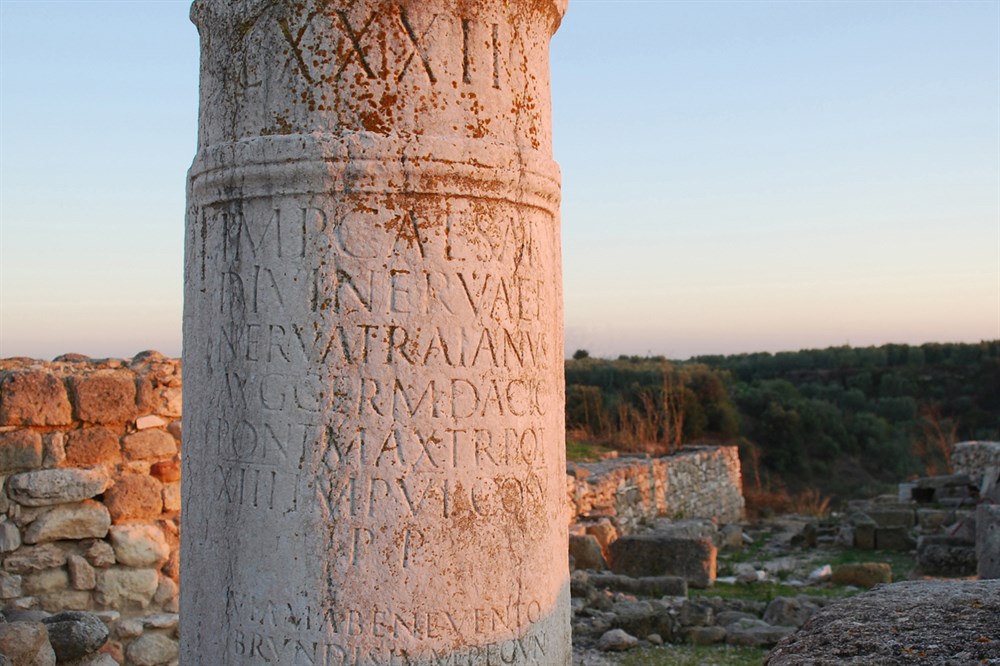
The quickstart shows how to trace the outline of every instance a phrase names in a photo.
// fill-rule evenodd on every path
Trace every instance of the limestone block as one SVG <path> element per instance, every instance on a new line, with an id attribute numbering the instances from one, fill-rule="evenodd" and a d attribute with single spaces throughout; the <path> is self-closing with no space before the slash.
<path id="1" fill-rule="evenodd" d="M 8 573 L 4 571 L 0 571 L 0 599 L 10 599 L 22 596 L 22 576 Z"/>
<path id="2" fill-rule="evenodd" d="M 97 586 L 95 590 L 95 600 L 100 604 L 118 610 L 126 610 L 140 608 L 144 609 L 148 607 L 158 587 L 159 579 L 157 571 L 152 569 L 131 569 L 116 567 L 99 570 L 97 576 Z"/>
<path id="3" fill-rule="evenodd" d="M 876 526 L 872 523 L 863 523 L 854 525 L 854 544 L 855 548 L 866 550 L 874 550 L 876 546 L 875 535 L 876 537 Z"/>
<path id="4" fill-rule="evenodd" d="M 868 588 L 880 583 L 892 583 L 892 573 L 891 566 L 887 563 L 866 562 L 866 563 L 849 564 L 839 565 L 833 569 L 832 582 L 838 585 L 851 585 Z"/>
<path id="5" fill-rule="evenodd" d="M 61 432 L 52 432 L 43 436 L 43 465 L 48 468 L 61 466 L 64 462 L 66 457 L 65 448 L 65 435 Z"/>
<path id="6" fill-rule="evenodd" d="M 143 430 L 126 436 L 123 440 L 123 450 L 127 460 L 161 461 L 172 458 L 177 452 L 176 442 L 172 436 L 164 430 L 154 429 L 156 430 Z"/>
<path id="7" fill-rule="evenodd" d="M 56 544 L 48 543 L 42 545 L 23 547 L 4 558 L 3 568 L 10 573 L 19 574 L 24 574 L 63 566 L 67 560 L 66 552 Z"/>
<path id="8" fill-rule="evenodd" d="M 141 618 L 130 618 L 121 620 L 116 627 L 116 634 L 122 639 L 134 638 L 142 635 L 144 628 L 144 624 Z"/>
<path id="9" fill-rule="evenodd" d="M 913 527 L 915 523 L 915 511 L 911 508 L 871 508 L 866 513 L 876 524 L 880 528 L 891 528 L 895 527 L 908 528 Z"/>
<path id="10" fill-rule="evenodd" d="M 43 444 L 41 434 L 32 431 L 23 429 L 0 433 L 0 473 L 4 473 L 39 468 L 43 463 Z"/>
<path id="11" fill-rule="evenodd" d="M 15 666 L 55 666 L 56 658 L 48 639 L 48 634 L 44 625 L 37 622 L 11 622 L 9 623 L 0 623 L 0 654 L 8 657 Z"/>
<path id="12" fill-rule="evenodd" d="M 114 424 L 130 421 L 136 416 L 136 385 L 133 375 L 129 372 L 121 370 L 99 370 L 90 374 L 73 376 L 70 380 L 76 418 L 86 423 L 95 424 Z"/>
<path id="13" fill-rule="evenodd" d="M 178 658 L 179 647 L 176 641 L 160 633 L 147 632 L 129 644 L 126 650 L 126 655 L 130 663 L 136 666 L 165 666 Z"/>
<path id="14" fill-rule="evenodd" d="M 104 540 L 93 540 L 91 541 L 85 541 L 81 543 L 81 551 L 88 563 L 95 567 L 102 568 L 110 566 L 116 563 L 114 552 L 112 546 Z"/>
<path id="15" fill-rule="evenodd" d="M 7 484 L 7 492 L 14 501 L 27 506 L 41 506 L 77 502 L 91 498 L 105 491 L 112 481 L 104 470 L 98 468 L 88 469 L 65 468 L 63 469 L 48 469 L 22 473 L 10 477 Z"/>
<path id="16" fill-rule="evenodd" d="M 158 569 L 168 560 L 170 553 L 170 548 L 161 530 L 153 525 L 141 524 L 114 525 L 110 530 L 110 541 L 115 553 L 116 561 L 128 567 Z"/>
<path id="17" fill-rule="evenodd" d="M 61 380 L 48 371 L 27 369 L 5 372 L 0 379 L 0 426 L 9 425 L 24 425 L 55 426 L 71 424 L 71 409 L 65 388 Z"/>
<path id="18" fill-rule="evenodd" d="M 85 500 L 78 503 L 57 505 L 31 523 L 24 535 L 25 543 L 34 544 L 67 539 L 103 538 L 107 534 L 112 520 L 105 506 L 92 500 Z"/>
<path id="19" fill-rule="evenodd" d="M 36 596 L 46 593 L 57 591 L 65 590 L 69 588 L 69 577 L 67 571 L 63 568 L 50 569 L 24 576 L 22 582 L 22 588 L 25 594 Z"/>
<path id="20" fill-rule="evenodd" d="M 17 550 L 21 545 L 22 541 L 20 532 L 17 526 L 4 518 L 0 518 L 0 553 L 5 553 Z"/>
<path id="21" fill-rule="evenodd" d="M 622 536 L 609 547 L 611 559 L 610 565 L 613 572 L 634 577 L 672 575 L 685 578 L 692 587 L 704 588 L 709 586 L 715 581 L 717 549 L 710 538 L 680 538 L 654 533 Z"/>
<path id="22" fill-rule="evenodd" d="M 110 632 L 103 622 L 94 614 L 77 611 L 67 611 L 58 613 L 42 620 L 48 632 L 50 642 L 58 660 L 66 661 L 83 657 L 96 651 L 107 642 Z"/>
<path id="23" fill-rule="evenodd" d="M 67 567 L 72 587 L 77 590 L 92 590 L 96 585 L 96 572 L 89 562 L 83 556 L 72 554 L 67 556 Z"/>
<path id="24" fill-rule="evenodd" d="M 179 617 L 177 613 L 160 613 L 148 616 L 143 619 L 143 623 L 145 627 L 155 629 L 175 629 L 179 624 Z"/>
<path id="25" fill-rule="evenodd" d="M 110 512 L 113 521 L 117 523 L 129 520 L 146 520 L 158 517 L 162 511 L 162 486 L 159 481 L 147 475 L 133 474 L 124 474 L 116 480 L 115 484 L 105 493 L 105 504 Z"/>
<path id="26" fill-rule="evenodd" d="M 976 516 L 976 554 L 978 559 L 977 570 L 980 579 L 993 579 L 1000 578 L 1000 506 L 994 505 L 981 504 L 977 507 Z"/>
<path id="27" fill-rule="evenodd" d="M 67 436 L 66 446 L 66 462 L 71 465 L 84 466 L 120 462 L 122 457 L 118 436 L 114 432 L 103 426 L 92 426 L 70 431 Z"/>

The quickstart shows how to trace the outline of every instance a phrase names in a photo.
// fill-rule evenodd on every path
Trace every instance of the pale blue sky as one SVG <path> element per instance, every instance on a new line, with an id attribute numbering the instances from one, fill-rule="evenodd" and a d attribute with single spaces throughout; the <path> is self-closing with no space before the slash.
<path id="1" fill-rule="evenodd" d="M 583 347 L 598 355 L 655 353 L 680 358 L 701 354 L 899 342 L 968 341 L 1000 338 L 1000 2 L 690 2 L 574 0 L 552 47 L 555 154 L 563 169 L 563 246 L 567 352 Z M 187 19 L 188 1 L 0 1 L 0 354 L 49 357 L 68 351 L 125 357 L 148 347 L 179 355 L 185 172 L 194 154 L 197 102 L 197 33 Z"/>

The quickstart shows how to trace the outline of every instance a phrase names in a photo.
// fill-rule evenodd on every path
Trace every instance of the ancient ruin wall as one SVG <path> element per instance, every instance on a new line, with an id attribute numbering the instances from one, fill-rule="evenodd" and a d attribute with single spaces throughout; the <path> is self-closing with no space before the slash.
<path id="1" fill-rule="evenodd" d="M 69 355 L 50 363 L 19 358 L 0 360 L 0 560 L 0 607 L 44 611 L 87 610 L 97 613 L 112 629 L 107 651 L 121 664 L 168 663 L 177 656 L 179 551 L 181 374 L 179 362 L 149 351 L 130 360 L 95 360 Z"/>
<path id="2" fill-rule="evenodd" d="M 568 466 L 567 494 L 571 516 L 613 516 L 620 529 L 626 532 L 634 531 L 638 525 L 658 517 L 716 519 L 721 524 L 736 523 L 742 518 L 744 505 L 739 457 L 737 447 L 689 446 L 672 456 L 663 458 L 622 457 L 595 463 L 573 463 Z"/>

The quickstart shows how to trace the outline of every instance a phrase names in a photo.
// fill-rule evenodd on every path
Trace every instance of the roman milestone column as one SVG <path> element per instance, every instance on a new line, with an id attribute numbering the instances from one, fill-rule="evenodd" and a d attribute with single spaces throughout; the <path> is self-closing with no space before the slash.
<path id="1" fill-rule="evenodd" d="M 567 0 L 197 0 L 191 10 L 202 42 L 199 142 L 189 179 L 185 271 L 184 362 L 185 381 L 181 619 L 182 664 L 190 665 L 566 665 L 570 664 L 564 463 L 559 173 L 551 155 L 548 47 Z"/>

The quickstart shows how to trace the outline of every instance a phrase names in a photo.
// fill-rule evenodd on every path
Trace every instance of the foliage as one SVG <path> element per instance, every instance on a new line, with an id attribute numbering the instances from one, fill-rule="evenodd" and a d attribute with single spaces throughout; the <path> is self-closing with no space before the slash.
<path id="1" fill-rule="evenodd" d="M 600 460 L 605 453 L 614 451 L 591 442 L 586 442 L 574 439 L 567 438 L 566 447 L 566 456 L 568 461 L 583 462 L 590 462 Z"/>
<path id="2" fill-rule="evenodd" d="M 822 512 L 825 498 L 841 499 L 883 492 L 904 477 L 947 472 L 951 447 L 957 440 L 1000 439 L 1000 340 L 971 344 L 889 345 L 865 348 L 840 347 L 773 354 L 765 353 L 701 357 L 682 362 L 631 356 L 608 361 L 581 354 L 566 362 L 567 428 L 578 438 L 626 450 L 666 455 L 683 444 L 705 441 L 734 443 L 740 447 L 745 489 L 765 506 L 786 501 Z M 811 499 L 801 494 L 811 489 L 818 494 Z"/>

